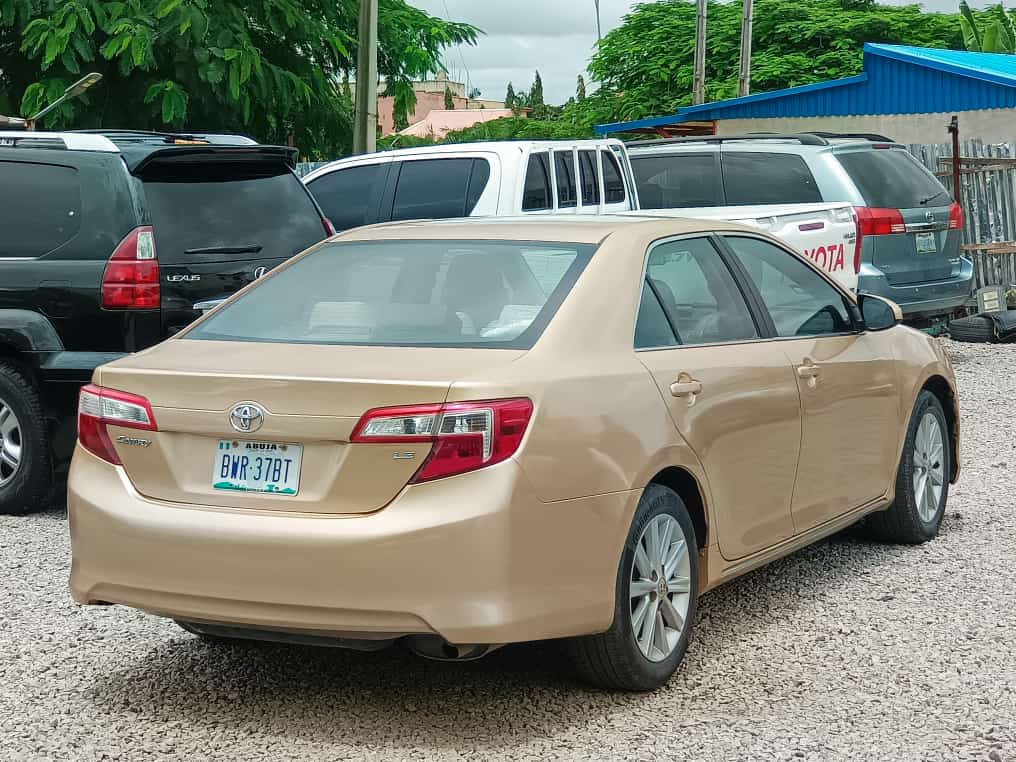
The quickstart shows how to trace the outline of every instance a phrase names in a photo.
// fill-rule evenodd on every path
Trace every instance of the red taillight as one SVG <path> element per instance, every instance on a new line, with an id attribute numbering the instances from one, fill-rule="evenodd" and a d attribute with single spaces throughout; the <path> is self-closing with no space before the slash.
<path id="1" fill-rule="evenodd" d="M 507 460 L 518 450 L 532 415 L 533 405 L 529 399 L 514 399 L 385 408 L 368 411 L 357 424 L 350 439 L 354 443 L 431 443 L 430 454 L 413 478 L 412 482 L 424 482 L 477 470 Z"/>
<path id="2" fill-rule="evenodd" d="M 79 395 L 78 426 L 78 440 L 81 446 L 107 462 L 117 465 L 121 463 L 107 431 L 107 425 L 151 431 L 158 431 L 149 401 L 141 396 L 88 384 L 81 389 Z"/>
<path id="3" fill-rule="evenodd" d="M 863 242 L 863 233 L 860 221 L 860 217 L 855 208 L 854 219 L 856 232 L 855 237 L 855 244 L 853 262 L 854 270 L 855 274 L 860 274 Z"/>
<path id="4" fill-rule="evenodd" d="M 322 217 L 322 224 L 326 233 L 326 237 L 330 237 L 336 234 L 336 230 L 335 230 L 333 225 L 329 219 Z"/>
<path id="5" fill-rule="evenodd" d="M 153 229 L 149 226 L 143 226 L 134 229 L 120 242 L 106 266 L 101 283 L 101 307 L 110 310 L 138 310 L 159 309 L 161 301 L 159 278 L 159 267 L 156 255 Z"/>
<path id="6" fill-rule="evenodd" d="M 949 214 L 949 229 L 962 230 L 964 225 L 964 216 L 962 208 L 958 202 L 954 202 L 950 207 Z"/>
<path id="7" fill-rule="evenodd" d="M 877 236 L 902 233 L 906 233 L 906 227 L 900 210 L 868 207 L 856 207 L 859 228 L 862 235 L 868 235 Z"/>

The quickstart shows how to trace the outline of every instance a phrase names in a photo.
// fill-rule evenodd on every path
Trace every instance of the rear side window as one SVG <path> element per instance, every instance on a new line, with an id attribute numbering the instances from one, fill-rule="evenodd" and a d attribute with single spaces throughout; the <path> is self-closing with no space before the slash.
<path id="1" fill-rule="evenodd" d="M 624 185 L 621 174 L 620 168 L 613 153 L 605 151 L 601 151 L 603 159 L 604 187 L 605 186 L 606 203 L 620 203 L 625 201 L 626 197 Z"/>
<path id="2" fill-rule="evenodd" d="M 823 200 L 813 175 L 802 157 L 794 154 L 778 153 L 752 153 L 722 152 L 721 161 L 724 193 L 727 205 L 739 205 L 809 203 L 819 203 Z"/>
<path id="3" fill-rule="evenodd" d="M 834 154 L 858 188 L 867 206 L 881 208 L 905 209 L 931 205 L 948 205 L 951 201 L 951 196 L 934 176 L 906 151 L 901 149 L 872 149 Z"/>
<path id="4" fill-rule="evenodd" d="M 191 339 L 368 345 L 530 348 L 545 328 L 594 252 L 594 247 L 587 244 L 477 241 L 388 240 L 371 242 L 336 242 L 325 246 L 264 279 L 246 295 L 224 307 L 185 335 Z"/>
<path id="5" fill-rule="evenodd" d="M 392 215 L 392 220 L 456 218 L 468 216 L 474 209 L 490 176 L 490 167 L 485 159 L 451 158 L 402 162 L 395 194 Z"/>
<path id="6" fill-rule="evenodd" d="M 636 179 L 641 208 L 654 209 L 724 206 L 722 186 L 714 154 L 682 154 L 677 155 L 632 157 L 631 162 Z"/>
<path id="7" fill-rule="evenodd" d="M 77 170 L 67 166 L 0 161 L 0 257 L 36 257 L 47 254 L 72 239 L 79 231 L 81 214 L 80 183 Z"/>
<path id="8" fill-rule="evenodd" d="M 264 163 L 174 163 L 153 163 L 143 175 L 145 193 L 155 232 L 158 259 L 168 263 L 193 263 L 217 258 L 242 259 L 292 256 L 324 238 L 325 232 L 319 213 L 303 183 L 284 165 Z"/>
<path id="9" fill-rule="evenodd" d="M 569 208 L 577 206 L 577 189 L 575 185 L 574 155 L 569 151 L 560 151 L 553 154 L 555 160 L 558 202 L 558 208 Z"/>
<path id="10" fill-rule="evenodd" d="M 377 183 L 386 168 L 382 163 L 341 169 L 323 175 L 308 183 L 309 188 L 337 232 L 366 224 L 368 220 L 369 205 Z"/>
<path id="11" fill-rule="evenodd" d="M 548 155 L 544 153 L 535 153 L 530 156 L 527 169 L 523 194 L 522 211 L 529 211 L 546 210 L 552 208 L 550 175 L 548 169 Z"/>

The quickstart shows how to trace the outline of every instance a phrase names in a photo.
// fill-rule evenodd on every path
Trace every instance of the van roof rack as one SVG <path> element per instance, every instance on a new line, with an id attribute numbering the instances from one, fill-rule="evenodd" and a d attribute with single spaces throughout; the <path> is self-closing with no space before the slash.
<path id="1" fill-rule="evenodd" d="M 812 132 L 813 135 L 826 139 L 852 139 L 865 140 L 870 142 L 889 143 L 898 143 L 893 139 L 883 135 L 871 133 L 846 133 L 824 132 Z"/>
<path id="2" fill-rule="evenodd" d="M 241 145 L 255 145 L 256 141 L 247 136 L 222 133 L 174 133 L 153 131 L 118 129 L 90 129 L 74 131 L 83 134 L 101 135 L 120 143 L 152 143 L 172 145 L 189 144 Z"/>
<path id="3" fill-rule="evenodd" d="M 95 134 L 84 134 L 72 132 L 17 131 L 0 131 L 0 148 L 39 148 L 55 150 L 77 150 L 111 152 L 117 152 L 118 148 L 107 136 Z"/>
<path id="4" fill-rule="evenodd" d="M 823 135 L 812 133 L 751 133 L 747 134 L 720 136 L 714 135 L 673 137 L 643 141 L 630 141 L 625 144 L 629 147 L 654 146 L 661 145 L 699 143 L 720 144 L 728 142 L 770 140 L 797 142 L 802 145 L 819 146 L 826 146 L 830 144 Z"/>

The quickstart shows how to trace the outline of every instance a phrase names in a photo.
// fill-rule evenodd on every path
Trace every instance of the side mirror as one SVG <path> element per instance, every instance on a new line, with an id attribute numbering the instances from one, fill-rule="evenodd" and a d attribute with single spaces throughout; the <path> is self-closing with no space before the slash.
<path id="1" fill-rule="evenodd" d="M 858 303 L 865 329 L 872 331 L 880 331 L 889 329 L 900 323 L 903 318 L 902 310 L 896 303 L 888 299 L 871 294 L 861 293 L 858 297 Z"/>

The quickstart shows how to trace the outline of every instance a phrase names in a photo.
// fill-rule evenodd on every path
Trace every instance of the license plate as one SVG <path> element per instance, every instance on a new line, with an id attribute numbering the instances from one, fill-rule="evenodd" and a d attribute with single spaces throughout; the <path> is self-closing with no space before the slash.
<path id="1" fill-rule="evenodd" d="M 937 239 L 935 233 L 916 233 L 916 242 L 917 250 L 918 254 L 933 253 L 937 252 Z"/>
<path id="2" fill-rule="evenodd" d="M 211 484 L 214 490 L 293 496 L 298 492 L 302 461 L 303 445 L 297 444 L 228 440 L 219 440 L 214 458 Z"/>

